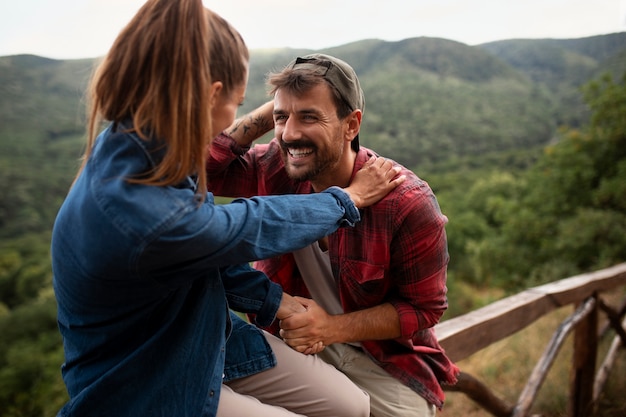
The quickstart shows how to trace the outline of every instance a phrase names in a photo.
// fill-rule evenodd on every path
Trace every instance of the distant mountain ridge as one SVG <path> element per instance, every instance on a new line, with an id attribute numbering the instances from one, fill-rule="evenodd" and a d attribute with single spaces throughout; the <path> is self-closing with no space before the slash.
<path id="1" fill-rule="evenodd" d="M 422 37 L 393 42 L 369 39 L 318 51 L 297 49 L 252 50 L 250 77 L 244 113 L 268 99 L 264 82 L 267 72 L 279 69 L 296 56 L 312 52 L 328 53 L 344 59 L 354 67 L 362 83 L 366 100 L 361 143 L 410 167 L 435 164 L 455 158 L 539 146 L 551 140 L 560 124 L 577 125 L 584 122 L 587 116 L 578 90 L 581 85 L 606 72 L 617 78 L 626 71 L 626 32 L 578 39 L 507 40 L 472 46 L 445 39 Z M 83 131 L 84 88 L 91 72 L 94 59 L 61 61 L 26 55 L 0 57 L 0 151 L 15 151 L 18 144 L 10 140 L 16 133 L 28 131 L 44 140 L 80 135 Z"/>
<path id="2" fill-rule="evenodd" d="M 334 48 L 329 52 L 340 54 L 349 62 L 353 64 L 358 73 L 367 74 L 369 69 L 377 70 L 381 65 L 392 72 L 394 66 L 416 67 L 424 71 L 438 74 L 444 77 L 453 77 L 472 82 L 484 82 L 498 76 L 506 76 L 515 77 L 514 71 L 499 59 L 476 48 L 457 42 L 439 38 L 420 37 L 407 39 L 395 42 L 386 42 L 382 41 L 366 43 L 356 43 L 354 52 L 344 52 L 345 47 Z"/>
<path id="3" fill-rule="evenodd" d="M 523 39 L 506 40 L 487 43 L 479 46 L 531 77 L 534 81 L 543 82 L 549 81 L 557 77 L 565 77 L 571 82 L 576 83 L 598 75 L 597 69 L 604 70 L 612 60 L 626 52 L 626 32 L 579 39 L 541 39 L 537 40 Z M 626 63 L 622 62 L 622 70 L 626 67 Z"/>

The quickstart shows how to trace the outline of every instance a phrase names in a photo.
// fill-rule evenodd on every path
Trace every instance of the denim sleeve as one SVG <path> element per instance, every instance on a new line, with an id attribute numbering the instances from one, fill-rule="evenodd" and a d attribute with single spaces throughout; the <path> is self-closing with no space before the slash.
<path id="1" fill-rule="evenodd" d="M 256 316 L 256 322 L 261 326 L 267 326 L 271 324 L 274 319 L 282 298 L 282 288 L 278 284 L 271 282 L 263 272 L 254 269 L 247 264 L 240 264 L 223 268 L 220 271 L 227 298 L 230 308 L 243 313 L 254 313 Z"/>
<path id="2" fill-rule="evenodd" d="M 340 188 L 336 186 L 332 186 L 322 192 L 332 194 L 338 200 L 345 210 L 344 217 L 342 220 L 342 225 L 346 225 L 352 227 L 358 222 L 360 221 L 360 213 L 350 198 L 347 193 Z"/>
<path id="3" fill-rule="evenodd" d="M 332 187 L 324 192 L 305 195 L 288 195 L 255 197 L 247 199 L 237 199 L 228 204 L 217 205 L 212 202 L 212 196 L 199 208 L 195 207 L 188 210 L 176 224 L 175 228 L 167 232 L 173 237 L 161 236 L 158 250 L 167 252 L 172 259 L 202 259 L 206 266 L 221 267 L 270 258 L 302 248 L 334 232 L 341 226 L 351 226 L 360 220 L 360 214 L 347 193 L 337 187 Z"/>

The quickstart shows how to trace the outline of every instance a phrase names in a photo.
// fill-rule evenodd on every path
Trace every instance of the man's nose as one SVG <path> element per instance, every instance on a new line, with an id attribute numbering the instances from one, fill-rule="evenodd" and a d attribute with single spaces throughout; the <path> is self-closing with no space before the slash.
<path id="1" fill-rule="evenodd" d="M 282 136 L 282 140 L 285 142 L 293 141 L 297 140 L 301 138 L 301 132 L 298 124 L 296 120 L 292 118 L 288 118 L 283 126 Z"/>

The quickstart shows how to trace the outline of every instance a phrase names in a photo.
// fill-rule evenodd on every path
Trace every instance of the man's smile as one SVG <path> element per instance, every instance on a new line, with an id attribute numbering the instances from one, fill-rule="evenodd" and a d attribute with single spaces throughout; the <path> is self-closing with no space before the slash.
<path id="1" fill-rule="evenodd" d="M 298 147 L 300 148 L 287 148 L 287 152 L 291 158 L 295 159 L 299 159 L 304 158 L 314 153 L 314 149 L 312 148 L 304 148 Z"/>

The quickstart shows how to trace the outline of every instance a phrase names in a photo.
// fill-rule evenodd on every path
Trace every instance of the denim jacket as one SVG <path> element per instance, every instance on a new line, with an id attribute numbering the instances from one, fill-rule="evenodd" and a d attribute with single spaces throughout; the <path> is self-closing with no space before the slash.
<path id="1" fill-rule="evenodd" d="M 276 359 L 261 329 L 255 326 L 250 324 L 231 311 L 230 316 L 232 327 L 231 332 L 226 344 L 225 365 L 223 382 L 227 382 L 231 380 L 241 378 L 258 373 L 276 366 Z"/>
<path id="2" fill-rule="evenodd" d="M 336 187 L 315 195 L 238 199 L 227 205 L 216 205 L 210 192 L 202 204 L 197 200 L 195 183 L 190 177 L 177 186 L 149 186 L 130 183 L 124 179 L 147 172 L 161 156 L 164 148 L 153 141 L 144 141 L 134 134 L 109 126 L 98 138 L 88 162 L 72 187 L 58 214 L 54 227 L 51 246 L 54 288 L 58 306 L 58 324 L 63 337 L 65 356 L 62 373 L 71 400 L 59 411 L 59 416 L 160 416 L 195 417 L 215 416 L 224 372 L 225 344 L 232 327 L 228 309 L 257 314 L 258 325 L 271 324 L 282 296 L 282 289 L 246 263 L 273 256 L 302 247 L 334 231 L 343 224 L 352 225 L 359 220 L 359 213 L 347 194 Z M 238 348 L 243 343 L 233 343 L 233 352 L 240 352 L 243 373 L 234 372 L 235 377 L 244 375 L 247 351 Z M 236 353 L 232 362 L 239 364 Z M 246 325 L 237 320 L 237 327 Z"/>

